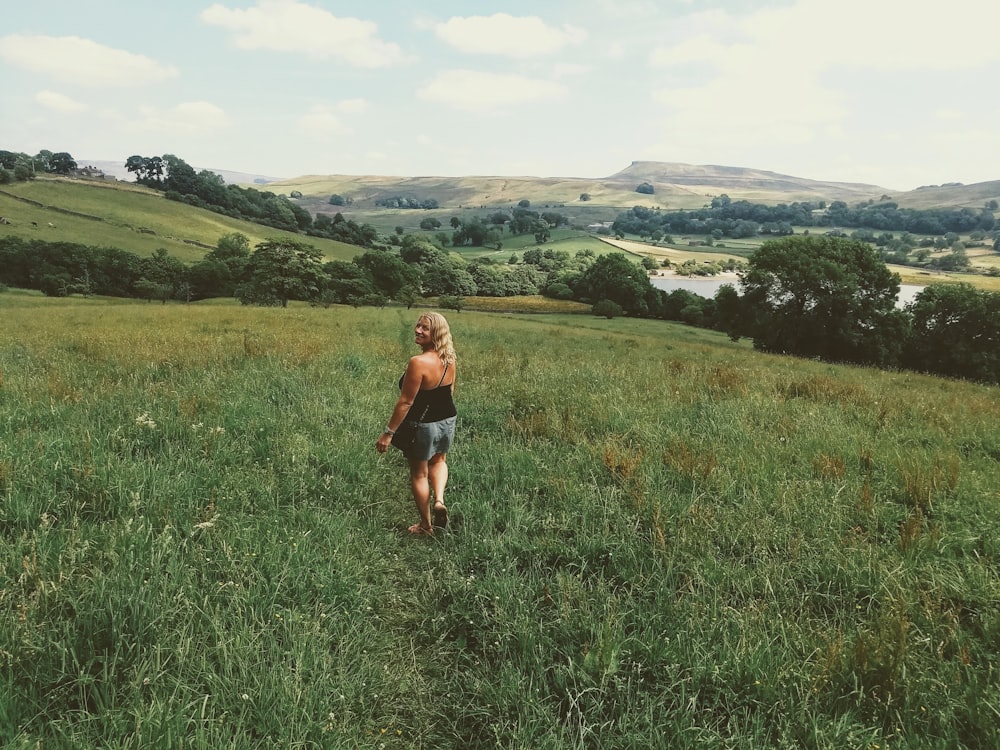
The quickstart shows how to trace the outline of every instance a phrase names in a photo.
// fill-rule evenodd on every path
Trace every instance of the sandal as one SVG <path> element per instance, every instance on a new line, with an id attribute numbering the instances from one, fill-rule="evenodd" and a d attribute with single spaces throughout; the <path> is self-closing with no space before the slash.
<path id="1" fill-rule="evenodd" d="M 440 503 L 433 506 L 433 526 L 442 529 L 447 527 L 449 518 L 447 507 Z"/>
<path id="2" fill-rule="evenodd" d="M 409 533 L 413 535 L 420 536 L 433 536 L 434 534 L 433 528 L 424 528 L 420 523 L 412 525 L 408 529 Z"/>

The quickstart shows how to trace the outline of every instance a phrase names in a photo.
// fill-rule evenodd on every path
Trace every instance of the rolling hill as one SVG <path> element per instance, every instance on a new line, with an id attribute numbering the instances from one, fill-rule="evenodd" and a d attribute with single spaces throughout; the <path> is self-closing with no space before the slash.
<path id="1" fill-rule="evenodd" d="M 31 240 L 40 239 L 120 248 L 141 256 L 151 255 L 160 248 L 166 249 L 170 255 L 188 263 L 199 260 L 226 234 L 238 232 L 248 237 L 252 246 L 270 237 L 288 237 L 303 240 L 304 236 L 233 218 L 165 198 L 162 193 L 132 183 L 90 181 L 47 177 L 31 181 L 4 185 L 0 190 L 0 214 L 11 223 L 1 226 L 2 233 Z M 309 237 L 308 241 L 332 259 L 351 260 L 360 250 L 355 246 L 321 238 Z"/>
<path id="2" fill-rule="evenodd" d="M 352 199 L 354 208 L 373 209 L 378 201 L 398 196 L 422 200 L 435 199 L 441 207 L 508 206 L 526 198 L 534 204 L 597 205 L 625 208 L 637 205 L 666 208 L 697 208 L 709 202 L 710 198 L 724 193 L 733 198 L 769 203 L 815 200 L 858 202 L 882 197 L 888 189 L 874 185 L 817 181 L 759 170 L 734 167 L 704 166 L 659 162 L 637 161 L 619 172 L 603 178 L 508 176 L 479 176 L 445 177 L 439 176 L 311 175 L 276 181 L 268 186 L 272 191 L 302 192 L 304 204 L 312 211 L 330 210 L 326 203 L 331 195 L 338 194 Z M 636 186 L 649 182 L 655 190 L 653 194 L 636 193 Z M 590 200 L 580 200 L 585 193 Z"/>

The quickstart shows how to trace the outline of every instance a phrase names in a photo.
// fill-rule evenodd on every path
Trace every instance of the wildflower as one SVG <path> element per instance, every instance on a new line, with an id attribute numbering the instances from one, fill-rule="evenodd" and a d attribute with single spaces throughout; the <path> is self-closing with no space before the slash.
<path id="1" fill-rule="evenodd" d="M 136 418 L 135 422 L 137 425 L 145 427 L 151 430 L 155 430 L 158 424 L 149 416 L 148 412 L 144 412 Z"/>

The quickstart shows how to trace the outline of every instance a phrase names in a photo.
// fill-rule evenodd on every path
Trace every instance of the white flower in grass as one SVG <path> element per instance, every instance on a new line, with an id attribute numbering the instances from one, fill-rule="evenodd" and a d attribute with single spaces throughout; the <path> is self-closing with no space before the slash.
<path id="1" fill-rule="evenodd" d="M 145 427 L 151 430 L 155 430 L 158 424 L 149 416 L 148 412 L 144 412 L 136 418 L 135 423 L 140 426 Z"/>

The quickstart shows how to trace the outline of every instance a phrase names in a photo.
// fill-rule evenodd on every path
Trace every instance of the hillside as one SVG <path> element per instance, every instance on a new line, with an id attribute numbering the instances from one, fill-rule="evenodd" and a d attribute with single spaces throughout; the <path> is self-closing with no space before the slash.
<path id="1" fill-rule="evenodd" d="M 460 360 L 458 438 L 449 459 L 449 527 L 433 539 L 408 537 L 415 518 L 403 456 L 376 454 L 372 446 L 396 399 L 391 382 L 414 349 L 410 333 L 416 312 L 400 308 L 260 308 L 221 302 L 165 305 L 6 293 L 0 339 L 5 445 L 0 461 L 4 531 L 0 539 L 6 617 L 0 620 L 0 650 L 10 678 L 0 680 L 0 746 L 12 748 L 490 748 L 886 748 L 916 750 L 1000 747 L 1000 689 L 1000 513 L 1000 401 L 997 387 L 761 354 L 718 333 L 657 321 L 463 312 L 451 318 Z"/>
<path id="2" fill-rule="evenodd" d="M 441 207 L 509 206 L 523 199 L 538 203 L 576 206 L 582 208 L 601 206 L 624 208 L 636 205 L 667 208 L 697 208 L 707 203 L 710 198 L 724 193 L 733 198 L 769 203 L 815 200 L 855 202 L 880 198 L 888 190 L 874 185 L 817 181 L 754 169 L 637 161 L 618 173 L 602 178 L 467 176 L 459 177 L 425 176 L 413 177 L 361 175 L 309 175 L 274 182 L 269 189 L 302 192 L 304 204 L 312 211 L 329 210 L 328 199 L 333 193 L 351 198 L 355 209 L 372 209 L 378 200 L 398 196 L 422 200 L 435 199 Z M 654 194 L 636 193 L 635 188 L 645 181 L 654 186 Z M 590 201 L 579 200 L 586 193 Z"/>
<path id="3" fill-rule="evenodd" d="M 935 186 L 926 186 L 904 193 L 890 195 L 891 199 L 897 202 L 900 207 L 918 209 L 945 208 L 966 208 L 981 209 L 991 201 L 1000 201 L 1000 179 L 966 185 L 957 183 Z"/>
<path id="4" fill-rule="evenodd" d="M 224 235 L 238 231 L 248 237 L 252 246 L 268 237 L 305 237 L 249 222 L 236 219 L 182 203 L 165 199 L 162 193 L 130 183 L 81 181 L 62 178 L 42 178 L 37 180 L 6 185 L 0 189 L 0 216 L 7 218 L 10 223 L 1 227 L 3 233 L 31 239 L 115 247 L 143 256 L 152 255 L 157 249 L 164 248 L 173 256 L 187 262 L 199 260 Z M 358 247 L 311 236 L 308 241 L 331 258 L 348 260 L 358 254 Z"/>
<path id="5" fill-rule="evenodd" d="M 509 206 L 527 198 L 534 204 L 572 206 L 600 221 L 608 211 L 637 205 L 676 209 L 701 207 L 716 195 L 727 194 L 730 198 L 770 204 L 817 200 L 855 202 L 888 198 L 904 207 L 917 209 L 959 207 L 981 208 L 991 200 L 1000 200 L 1000 180 L 964 185 L 959 183 L 925 186 L 903 193 L 872 184 L 816 180 L 759 169 L 717 165 L 694 165 L 676 162 L 638 161 L 607 177 L 474 176 L 308 175 L 283 178 L 235 170 L 208 168 L 230 184 L 249 185 L 279 193 L 302 192 L 302 205 L 313 213 L 373 209 L 378 200 L 399 196 L 421 200 L 435 199 L 442 209 Z M 103 160 L 81 159 L 79 164 L 93 166 L 123 182 L 132 183 L 132 175 L 125 170 L 124 160 Z M 331 206 L 328 198 L 336 193 L 354 201 L 349 209 Z M 636 193 L 635 188 L 643 182 L 651 183 L 655 192 L 651 195 Z M 579 200 L 586 193 L 590 201 Z"/>

